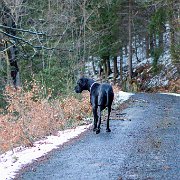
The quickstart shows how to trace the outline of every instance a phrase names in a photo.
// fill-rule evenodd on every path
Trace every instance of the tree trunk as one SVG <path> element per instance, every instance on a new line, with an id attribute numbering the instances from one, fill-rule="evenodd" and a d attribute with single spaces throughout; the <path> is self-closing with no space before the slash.
<path id="1" fill-rule="evenodd" d="M 10 63 L 8 53 L 9 52 L 5 51 L 6 62 L 7 68 L 6 69 L 7 79 L 7 83 L 8 85 L 12 84 L 11 78 L 10 67 Z M 7 48 L 8 47 L 6 42 L 5 48 Z"/>
<path id="2" fill-rule="evenodd" d="M 163 30 L 161 30 L 161 32 L 159 34 L 159 44 L 158 42 L 159 46 L 159 47 L 162 51 L 163 49 Z"/>
<path id="3" fill-rule="evenodd" d="M 121 46 L 120 51 L 120 80 L 121 84 L 120 82 L 121 85 L 123 81 L 123 49 Z"/>
<path id="4" fill-rule="evenodd" d="M 96 75 L 96 71 L 94 61 L 92 56 L 92 64 L 93 70 L 93 74 Z"/>
<path id="5" fill-rule="evenodd" d="M 118 76 L 118 72 L 117 61 L 117 57 L 116 55 L 113 59 L 114 65 L 114 83 L 116 83 L 116 79 Z"/>
<path id="6" fill-rule="evenodd" d="M 175 38 L 175 21 L 173 13 L 174 11 L 174 6 L 172 2 L 170 0 L 169 2 L 170 14 L 169 18 L 170 30 L 170 47 L 171 51 L 169 52 L 171 52 L 171 56 L 174 62 L 174 59 L 176 59 L 175 56 L 175 43 L 176 45 Z"/>
<path id="7" fill-rule="evenodd" d="M 16 48 L 14 44 L 12 47 L 12 44 L 7 43 L 6 42 L 7 46 L 6 48 L 8 49 L 7 52 L 9 63 L 10 65 L 11 77 L 13 81 L 13 83 L 16 89 L 17 85 L 17 81 L 19 73 L 18 74 L 19 70 L 16 58 Z M 2 21 L 2 24 L 9 27 L 16 28 L 15 22 L 12 15 L 11 16 L 11 12 L 9 8 L 8 9 L 4 3 L 2 5 L 3 9 L 2 18 L 1 17 Z M 9 29 L 5 28 L 4 31 L 9 34 L 14 36 L 16 35 L 16 31 L 13 29 Z M 15 44 L 17 43 L 15 42 L 14 42 Z"/>
<path id="8" fill-rule="evenodd" d="M 153 33 L 151 33 L 150 36 L 150 43 L 149 41 L 150 45 L 150 51 L 152 57 L 152 53 L 154 52 L 154 40 Z"/>
<path id="9" fill-rule="evenodd" d="M 132 0 L 129 0 L 129 20 L 128 25 L 129 25 L 128 29 L 129 33 L 129 44 L 128 42 L 129 46 L 129 53 L 128 62 L 128 66 L 129 78 L 131 81 L 132 77 Z"/>
<path id="10" fill-rule="evenodd" d="M 99 68 L 99 75 L 102 80 L 103 71 L 102 64 L 102 59 L 101 59 L 98 66 Z"/>
<path id="11" fill-rule="evenodd" d="M 107 75 L 109 76 L 112 72 L 111 68 L 110 67 L 110 57 L 108 56 L 106 56 L 107 70 Z"/>
<path id="12" fill-rule="evenodd" d="M 85 62 L 86 48 L 86 0 L 84 0 L 83 3 L 83 62 Z"/>
<path id="13" fill-rule="evenodd" d="M 138 52 L 137 41 L 137 37 L 135 37 L 135 52 L 137 63 L 141 62 L 140 61 L 138 57 Z"/>
<path id="14" fill-rule="evenodd" d="M 102 59 L 103 70 L 103 74 L 105 77 L 106 80 L 108 76 L 107 64 L 106 60 L 107 61 L 106 59 L 108 58 L 105 56 L 103 56 Z"/>
<path id="15" fill-rule="evenodd" d="M 146 57 L 148 60 L 149 56 L 149 50 L 150 52 L 149 46 L 149 42 L 150 44 L 149 39 L 149 35 L 147 31 L 145 39 L 146 47 Z"/>

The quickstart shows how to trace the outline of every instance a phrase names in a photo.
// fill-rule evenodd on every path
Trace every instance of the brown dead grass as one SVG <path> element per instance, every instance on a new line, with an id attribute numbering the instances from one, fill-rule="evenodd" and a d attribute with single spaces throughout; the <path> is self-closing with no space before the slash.
<path id="1" fill-rule="evenodd" d="M 45 136 L 53 133 L 64 128 L 68 127 L 69 119 L 74 119 L 74 127 L 83 122 L 83 118 L 84 118 L 90 115 L 91 111 L 89 100 L 89 93 L 83 93 L 82 99 L 78 100 L 78 99 L 72 96 L 67 97 L 61 100 L 55 100 L 49 101 L 50 95 L 45 99 L 37 98 L 41 90 L 36 84 L 30 92 L 26 92 L 22 89 L 19 89 L 16 91 L 12 88 L 8 86 L 5 90 L 4 94 L 8 102 L 7 111 L 6 113 L 0 113 L 0 154 L 15 147 L 22 145 L 28 146 L 32 146 L 34 141 Z"/>

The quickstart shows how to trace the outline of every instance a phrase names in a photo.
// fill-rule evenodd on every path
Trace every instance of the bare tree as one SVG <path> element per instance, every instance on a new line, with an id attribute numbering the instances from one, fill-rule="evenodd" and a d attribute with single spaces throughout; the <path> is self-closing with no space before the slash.
<path id="1" fill-rule="evenodd" d="M 129 18 L 128 25 L 129 37 L 129 41 L 128 46 L 129 44 L 129 50 L 128 55 L 129 53 L 128 61 L 128 65 L 129 77 L 130 81 L 132 77 L 132 0 L 129 0 Z"/>
<path id="2" fill-rule="evenodd" d="M 7 69 L 7 78 L 11 75 L 13 82 L 14 86 L 17 87 L 17 83 L 19 78 L 19 68 L 17 63 L 16 54 L 17 53 L 16 48 L 16 41 L 11 41 L 8 36 L 3 36 L 4 48 L 3 52 L 4 51 L 6 53 L 7 67 L 10 67 L 8 68 Z M 14 30 L 16 27 L 15 18 L 14 20 L 13 16 L 11 12 L 11 9 L 5 4 L 7 3 L 2 2 L 1 7 L 2 5 L 1 14 L 1 18 L 0 22 L 5 26 L 11 27 L 9 28 L 5 28 L 5 33 L 3 34 L 8 34 L 11 36 L 16 36 L 16 31 Z M 7 79 L 8 81 L 8 83 L 10 83 L 10 79 L 8 78 Z M 2 32 L 1 30 L 0 32 Z"/>

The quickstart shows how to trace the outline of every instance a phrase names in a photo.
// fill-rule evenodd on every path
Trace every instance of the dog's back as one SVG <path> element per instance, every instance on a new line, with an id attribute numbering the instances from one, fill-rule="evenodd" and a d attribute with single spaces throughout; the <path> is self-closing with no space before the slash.
<path id="1" fill-rule="evenodd" d="M 112 104 L 114 98 L 114 94 L 113 89 L 111 85 L 106 83 L 103 83 L 99 85 L 99 89 L 98 102 L 98 106 L 102 106 L 103 108 L 108 107 L 110 107 Z"/>

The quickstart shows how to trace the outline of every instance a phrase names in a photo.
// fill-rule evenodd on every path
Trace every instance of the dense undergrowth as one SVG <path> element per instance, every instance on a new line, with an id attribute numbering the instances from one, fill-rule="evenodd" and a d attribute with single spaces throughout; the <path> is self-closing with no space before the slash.
<path id="1" fill-rule="evenodd" d="M 51 99 L 51 93 L 49 90 L 49 95 L 45 98 L 41 98 L 40 95 L 43 89 L 35 83 L 34 83 L 31 90 L 25 91 L 22 87 L 16 90 L 8 85 L 3 92 L 4 100 L 6 103 L 5 109 L 1 108 L 0 111 L 0 153 L 2 153 L 13 148 L 21 145 L 28 146 L 32 146 L 34 141 L 47 135 L 51 135 L 59 130 L 68 129 L 66 128 L 72 127 L 71 128 L 84 123 L 87 123 L 85 118 L 91 115 L 91 109 L 89 101 L 89 93 L 86 92 L 81 95 L 77 96 L 71 95 L 59 97 L 58 99 Z"/>

